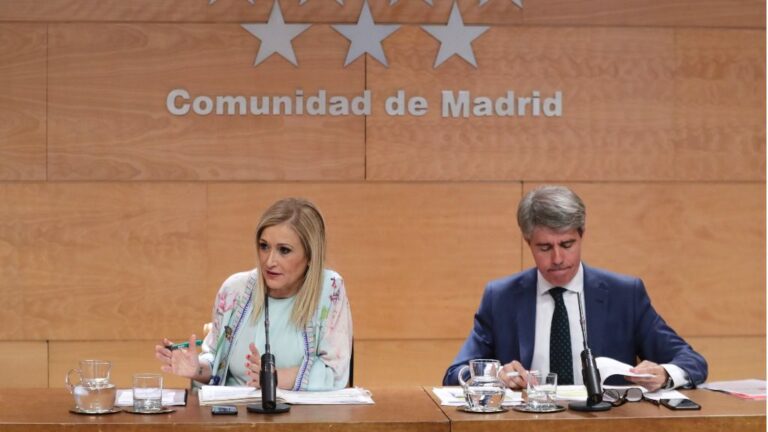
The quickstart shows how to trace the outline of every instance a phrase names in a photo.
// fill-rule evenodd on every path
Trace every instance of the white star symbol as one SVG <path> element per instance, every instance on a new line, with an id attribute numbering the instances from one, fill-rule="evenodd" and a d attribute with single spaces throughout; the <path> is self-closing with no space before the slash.
<path id="1" fill-rule="evenodd" d="M 308 0 L 300 0 L 300 1 L 299 5 L 301 6 L 305 4 Z M 343 6 L 344 4 L 344 0 L 336 0 L 336 2 Z"/>
<path id="2" fill-rule="evenodd" d="M 345 37 L 350 40 L 350 47 L 344 65 L 345 67 L 363 54 L 367 53 L 388 68 L 387 60 L 380 42 L 399 28 L 399 25 L 376 25 L 373 20 L 371 14 L 367 1 L 365 0 L 357 24 L 348 24 L 332 25 L 334 29 Z"/>
<path id="3" fill-rule="evenodd" d="M 512 0 L 513 3 L 518 7 L 522 9 L 523 7 L 523 0 Z M 488 2 L 488 0 L 480 0 L 479 2 L 479 6 L 482 6 Z"/>
<path id="4" fill-rule="evenodd" d="M 395 4 L 400 0 L 390 0 L 390 6 Z M 423 0 L 431 6 L 433 5 L 433 0 Z M 520 1 L 522 0 L 517 0 Z"/>
<path id="5" fill-rule="evenodd" d="M 242 27 L 250 33 L 261 40 L 261 44 L 255 61 L 254 66 L 258 65 L 274 53 L 278 53 L 294 65 L 298 67 L 297 60 L 292 45 L 291 40 L 310 27 L 310 24 L 285 24 L 279 4 L 277 0 L 275 0 L 270 15 L 268 22 L 265 24 L 241 24 Z"/>
<path id="6" fill-rule="evenodd" d="M 447 25 L 422 25 L 422 28 L 431 35 L 440 41 L 441 45 L 434 66 L 432 67 L 436 68 L 455 53 L 476 68 L 477 65 L 471 45 L 471 42 L 490 28 L 487 26 L 465 26 L 456 2 L 454 2 Z"/>

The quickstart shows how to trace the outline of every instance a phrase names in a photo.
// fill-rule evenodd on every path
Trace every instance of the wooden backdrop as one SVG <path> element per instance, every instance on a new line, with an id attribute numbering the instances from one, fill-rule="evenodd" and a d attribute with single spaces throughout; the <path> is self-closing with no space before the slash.
<path id="1" fill-rule="evenodd" d="M 277 54 L 254 68 L 260 41 L 240 28 L 241 23 L 267 21 L 272 1 L 209 0 L 0 0 L 0 303 L 1 387 L 62 387 L 64 372 L 86 357 L 113 359 L 115 382 L 126 387 L 133 372 L 157 370 L 152 347 L 163 336 L 182 339 L 208 321 L 215 291 L 228 275 L 254 266 L 253 229 L 262 211 L 281 196 L 304 196 L 318 203 L 328 222 L 329 264 L 345 277 L 355 320 L 356 383 L 363 386 L 436 385 L 470 328 L 485 282 L 533 265 L 514 221 L 520 195 L 541 183 L 566 183 L 584 198 L 588 211 L 584 258 L 589 264 L 643 277 L 658 311 L 710 361 L 710 379 L 765 378 L 765 205 L 765 0 L 526 0 L 522 10 L 509 0 L 458 0 L 465 23 L 492 26 L 473 43 L 477 69 L 455 56 L 433 69 L 439 43 L 417 25 L 446 23 L 452 2 L 369 0 L 375 21 L 403 25 L 383 43 L 389 68 L 368 57 L 342 67 L 350 43 L 328 24 L 356 22 L 363 1 L 279 1 L 286 21 L 315 23 L 292 42 L 300 64 L 296 68 Z M 369 88 L 374 96 L 371 116 L 171 116 L 165 109 L 165 97 L 172 88 L 186 88 L 193 94 L 291 95 L 299 87 L 308 95 L 320 89 L 351 97 Z M 564 91 L 562 118 L 441 118 L 437 105 L 441 89 L 498 97 L 509 89 L 519 93 Z M 385 115 L 383 99 L 401 89 L 430 100 L 430 112 L 422 117 Z M 186 382 L 168 376 L 170 386 Z"/>

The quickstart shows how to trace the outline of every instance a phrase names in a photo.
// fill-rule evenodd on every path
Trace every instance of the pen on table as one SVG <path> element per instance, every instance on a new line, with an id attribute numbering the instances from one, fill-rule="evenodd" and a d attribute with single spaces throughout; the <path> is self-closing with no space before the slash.
<path id="1" fill-rule="evenodd" d="M 188 342 L 179 343 L 168 345 L 166 345 L 166 348 L 170 350 L 176 350 L 182 348 L 189 348 L 189 342 L 187 341 Z M 203 342 L 203 341 L 199 339 L 195 341 L 195 345 L 197 346 L 201 346 Z"/>

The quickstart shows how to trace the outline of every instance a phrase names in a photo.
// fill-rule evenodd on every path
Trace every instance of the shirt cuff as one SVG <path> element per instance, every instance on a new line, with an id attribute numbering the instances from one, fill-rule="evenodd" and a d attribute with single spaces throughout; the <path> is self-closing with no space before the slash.
<path id="1" fill-rule="evenodd" d="M 683 369 L 676 365 L 672 364 L 662 364 L 661 366 L 666 370 L 668 374 L 672 379 L 672 388 L 684 387 L 690 384 L 688 378 L 687 380 L 687 375 Z"/>

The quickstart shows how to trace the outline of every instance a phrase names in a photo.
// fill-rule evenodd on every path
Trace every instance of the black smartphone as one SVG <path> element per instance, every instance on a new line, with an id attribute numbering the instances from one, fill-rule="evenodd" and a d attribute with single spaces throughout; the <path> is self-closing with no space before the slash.
<path id="1" fill-rule="evenodd" d="M 689 399 L 678 398 L 676 399 L 660 399 L 660 404 L 670 409 L 675 410 L 700 410 L 702 407 L 695 402 Z"/>
<path id="2" fill-rule="evenodd" d="M 237 407 L 233 405 L 213 405 L 211 408 L 212 415 L 236 415 L 238 412 Z"/>

